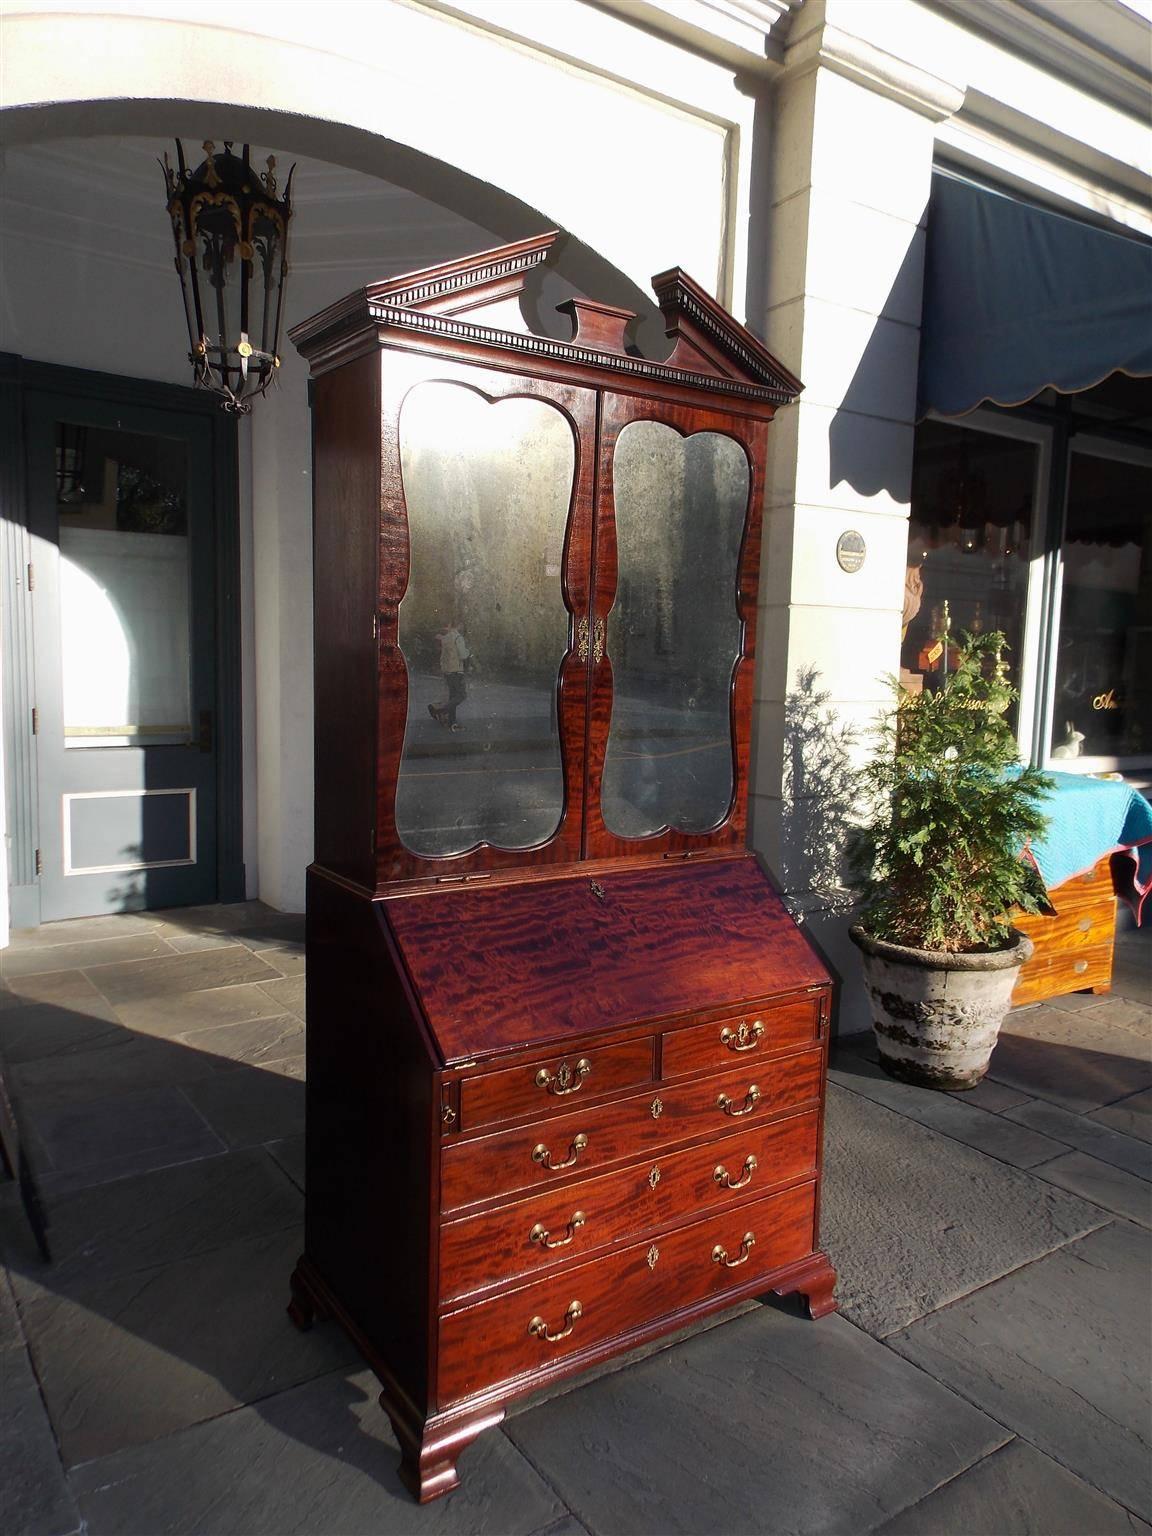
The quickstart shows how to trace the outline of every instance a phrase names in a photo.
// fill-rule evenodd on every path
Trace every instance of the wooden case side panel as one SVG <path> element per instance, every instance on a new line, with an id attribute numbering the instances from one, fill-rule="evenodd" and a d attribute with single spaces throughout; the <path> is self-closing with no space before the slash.
<path id="1" fill-rule="evenodd" d="M 622 857 L 660 853 L 671 855 L 744 848 L 747 834 L 751 725 L 768 419 L 725 412 L 712 407 L 677 406 L 666 401 L 606 392 L 603 397 L 599 443 L 594 550 L 594 626 L 605 637 L 592 671 L 587 770 L 586 856 L 593 858 Z M 710 830 L 696 834 L 669 827 L 636 839 L 615 834 L 605 823 L 601 799 L 605 762 L 612 719 L 614 684 L 612 661 L 613 612 L 618 600 L 619 570 L 613 466 L 616 446 L 623 429 L 637 421 L 656 421 L 673 428 L 685 438 L 709 431 L 733 438 L 745 452 L 749 466 L 749 492 L 732 600 L 740 625 L 740 649 L 733 663 L 729 700 L 733 779 L 732 795 L 725 816 Z"/>
<path id="2" fill-rule="evenodd" d="M 306 1253 L 333 1295 L 417 1410 L 427 1407 L 429 1383 L 430 1278 L 434 1262 L 431 1212 L 435 1177 L 434 1074 L 376 903 L 313 870 L 309 873 L 307 947 L 307 1076 Z"/>
<path id="3" fill-rule="evenodd" d="M 379 376 L 377 359 L 367 355 L 315 380 L 313 401 L 315 666 L 315 859 L 320 865 L 368 887 L 373 879 L 372 841 L 375 811 L 376 655 L 374 633 L 377 533 L 380 511 Z"/>

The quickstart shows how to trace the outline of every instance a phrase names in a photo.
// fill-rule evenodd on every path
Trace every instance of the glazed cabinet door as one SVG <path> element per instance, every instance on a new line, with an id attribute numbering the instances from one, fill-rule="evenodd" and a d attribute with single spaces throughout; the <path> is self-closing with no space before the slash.
<path id="1" fill-rule="evenodd" d="M 574 860 L 580 856 L 585 796 L 584 749 L 588 700 L 591 542 L 595 428 L 595 391 L 446 359 L 387 351 L 381 359 L 382 493 L 379 580 L 379 732 L 376 849 L 377 879 L 442 878 L 500 867 Z"/>
<path id="2" fill-rule="evenodd" d="M 749 746 L 766 424 L 744 416 L 606 393 L 602 405 L 594 550 L 593 659 L 588 763 L 586 855 L 596 857 L 658 852 L 678 854 L 744 845 Z"/>

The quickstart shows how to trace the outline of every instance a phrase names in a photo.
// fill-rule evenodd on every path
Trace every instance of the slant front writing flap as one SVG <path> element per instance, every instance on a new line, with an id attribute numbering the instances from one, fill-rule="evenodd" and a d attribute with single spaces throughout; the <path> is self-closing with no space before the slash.
<path id="1" fill-rule="evenodd" d="M 385 901 L 378 908 L 394 933 L 445 1064 L 541 1044 L 562 1044 L 572 1037 L 669 1016 L 739 1005 L 827 982 L 829 977 L 752 856 L 687 864 L 428 892 Z"/>

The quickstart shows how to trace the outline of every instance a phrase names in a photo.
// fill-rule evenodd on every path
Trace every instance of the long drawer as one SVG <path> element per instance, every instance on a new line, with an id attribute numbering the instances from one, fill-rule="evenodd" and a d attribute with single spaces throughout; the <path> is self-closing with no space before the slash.
<path id="1" fill-rule="evenodd" d="M 440 1291 L 442 1306 L 520 1275 L 528 1279 L 557 1265 L 655 1230 L 689 1221 L 713 1208 L 728 1207 L 757 1198 L 766 1188 L 816 1172 L 819 1122 L 817 1110 L 749 1127 L 713 1142 L 654 1157 L 628 1167 L 551 1190 L 541 1190 L 518 1202 L 444 1224 L 440 1236 Z"/>
<path id="2" fill-rule="evenodd" d="M 439 1401 L 444 1405 L 588 1347 L 804 1258 L 814 1247 L 815 1184 L 807 1184 L 659 1235 L 651 1241 L 608 1253 L 598 1261 L 563 1268 L 531 1285 L 442 1317 L 439 1332 Z"/>
<path id="3" fill-rule="evenodd" d="M 474 1139 L 453 1142 L 443 1149 L 441 1171 L 441 1208 L 445 1213 L 496 1196 L 570 1179 L 699 1136 L 715 1136 L 762 1121 L 776 1111 L 817 1101 L 820 1091 L 822 1050 L 818 1048 L 754 1068 L 742 1066 L 729 1072 L 686 1083 L 664 1084 L 624 1099 Z"/>

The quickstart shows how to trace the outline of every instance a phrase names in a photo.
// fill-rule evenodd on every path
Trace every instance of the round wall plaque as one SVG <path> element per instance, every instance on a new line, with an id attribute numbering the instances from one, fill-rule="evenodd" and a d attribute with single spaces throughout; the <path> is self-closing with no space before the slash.
<path id="1" fill-rule="evenodd" d="M 838 540 L 836 550 L 838 564 L 846 573 L 855 573 L 862 567 L 866 556 L 866 544 L 862 535 L 853 529 L 843 532 Z"/>

